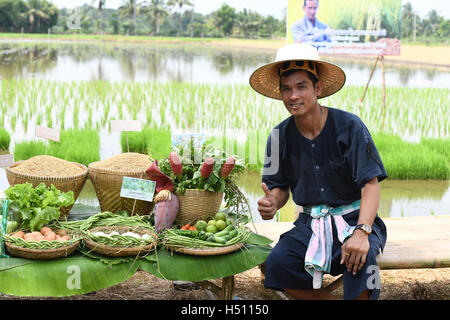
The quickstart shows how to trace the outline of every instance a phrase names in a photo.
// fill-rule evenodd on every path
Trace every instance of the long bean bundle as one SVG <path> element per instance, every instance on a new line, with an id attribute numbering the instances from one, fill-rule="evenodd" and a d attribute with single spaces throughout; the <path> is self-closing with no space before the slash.
<path id="1" fill-rule="evenodd" d="M 165 233 L 164 239 L 164 243 L 166 246 L 173 247 L 201 248 L 216 247 L 224 247 L 229 246 L 247 241 L 251 234 L 251 231 L 242 227 L 238 227 L 240 228 L 236 228 L 237 232 L 237 235 L 225 243 L 214 242 L 193 238 L 187 236 L 181 235 L 172 229 L 168 229 Z"/>
<path id="2" fill-rule="evenodd" d="M 75 231 L 79 231 L 83 233 L 92 228 L 102 226 L 129 226 L 140 227 L 151 230 L 154 230 L 154 228 L 147 220 L 147 216 L 124 216 L 105 211 L 96 214 L 84 220 L 70 221 L 59 221 L 57 222 L 61 228 Z"/>

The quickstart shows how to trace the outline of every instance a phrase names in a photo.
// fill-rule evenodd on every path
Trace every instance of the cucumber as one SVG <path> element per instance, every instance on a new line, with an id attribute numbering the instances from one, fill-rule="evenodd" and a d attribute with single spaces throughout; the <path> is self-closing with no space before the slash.
<path id="1" fill-rule="evenodd" d="M 222 237 L 222 238 L 226 240 L 227 241 L 228 241 L 233 238 L 232 237 L 230 234 L 228 234 Z"/>
<path id="2" fill-rule="evenodd" d="M 236 237 L 238 235 L 238 231 L 235 229 L 231 231 L 230 230 L 229 234 L 231 237 L 232 238 Z"/>
<path id="3" fill-rule="evenodd" d="M 230 231 L 235 230 L 235 227 L 233 225 L 229 225 L 223 230 Z"/>
<path id="4" fill-rule="evenodd" d="M 215 242 L 215 236 L 214 235 L 210 235 L 207 239 L 206 241 L 211 242 Z"/>
<path id="5" fill-rule="evenodd" d="M 214 236 L 214 240 L 217 244 L 218 243 L 224 244 L 228 241 L 224 239 L 224 238 L 216 236 Z"/>
<path id="6" fill-rule="evenodd" d="M 216 236 L 222 237 L 230 234 L 229 233 L 229 232 L 225 230 L 223 230 L 214 234 Z"/>

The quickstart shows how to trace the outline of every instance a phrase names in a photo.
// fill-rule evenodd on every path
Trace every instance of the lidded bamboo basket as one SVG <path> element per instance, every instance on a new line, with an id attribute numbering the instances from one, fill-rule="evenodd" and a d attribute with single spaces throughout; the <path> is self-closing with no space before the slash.
<path id="1" fill-rule="evenodd" d="M 209 217 L 213 217 L 219 210 L 223 197 L 223 192 L 213 192 L 197 189 L 187 189 L 182 195 L 175 193 L 179 201 L 179 209 L 175 221 L 177 224 L 184 225 L 188 223 L 194 223 L 199 220 L 205 220 Z"/>
<path id="2" fill-rule="evenodd" d="M 41 183 L 45 183 L 48 188 L 53 184 L 59 191 L 66 192 L 73 191 L 75 203 L 88 177 L 88 168 L 82 164 L 71 162 L 71 163 L 79 168 L 80 173 L 68 176 L 50 176 L 21 172 L 17 172 L 17 167 L 25 162 L 26 160 L 14 162 L 14 164 L 6 168 L 6 173 L 8 181 L 11 186 L 18 184 L 31 183 L 34 188 Z M 68 216 L 73 204 L 72 205 L 60 208 L 61 214 L 60 219 Z"/>
<path id="3" fill-rule="evenodd" d="M 102 161 L 94 162 L 88 165 L 89 176 L 95 189 L 100 206 L 102 211 L 110 211 L 114 213 L 125 210 L 131 214 L 146 215 L 150 215 L 154 207 L 154 202 L 139 200 L 128 198 L 120 197 L 120 193 L 124 176 L 150 180 L 145 171 L 150 167 L 151 162 L 146 155 L 135 153 L 125 153 L 108 159 L 106 161 L 110 160 L 114 158 L 119 159 L 120 164 L 113 166 L 103 166 L 107 162 Z M 133 159 L 137 159 L 141 162 L 144 157 L 149 161 L 148 167 L 145 161 L 139 165 L 133 165 Z"/>

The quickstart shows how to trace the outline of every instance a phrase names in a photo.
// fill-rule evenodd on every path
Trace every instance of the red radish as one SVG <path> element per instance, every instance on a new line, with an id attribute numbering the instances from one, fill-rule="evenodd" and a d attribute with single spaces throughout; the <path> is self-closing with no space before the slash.
<path id="1" fill-rule="evenodd" d="M 230 174 L 234 168 L 235 164 L 235 159 L 232 157 L 228 157 L 230 158 L 227 158 L 225 163 L 223 165 L 220 172 L 220 177 L 224 179 L 226 179 Z"/>
<path id="2" fill-rule="evenodd" d="M 214 168 L 214 164 L 215 162 L 214 158 L 210 157 L 207 157 L 201 167 L 201 174 L 202 178 L 206 179 L 207 178 L 210 176 Z"/>
<path id="3" fill-rule="evenodd" d="M 177 153 L 175 152 L 171 152 L 169 156 L 169 160 L 172 170 L 176 176 L 180 176 L 181 175 L 183 171 L 182 167 L 182 163 L 181 159 Z"/>

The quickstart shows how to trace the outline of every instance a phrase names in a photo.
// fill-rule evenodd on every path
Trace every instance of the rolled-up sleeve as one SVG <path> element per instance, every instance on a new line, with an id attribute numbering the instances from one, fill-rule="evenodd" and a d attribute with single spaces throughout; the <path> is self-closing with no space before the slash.
<path id="1" fill-rule="evenodd" d="M 351 167 L 353 181 L 357 184 L 359 188 L 363 188 L 367 182 L 369 182 L 372 178 L 377 177 L 379 182 L 387 177 L 387 174 L 378 151 L 368 130 L 363 123 L 359 130 L 355 130 L 353 136 L 350 137 L 352 142 L 351 142 L 350 147 L 347 153 L 347 158 L 350 164 L 350 169 Z"/>

